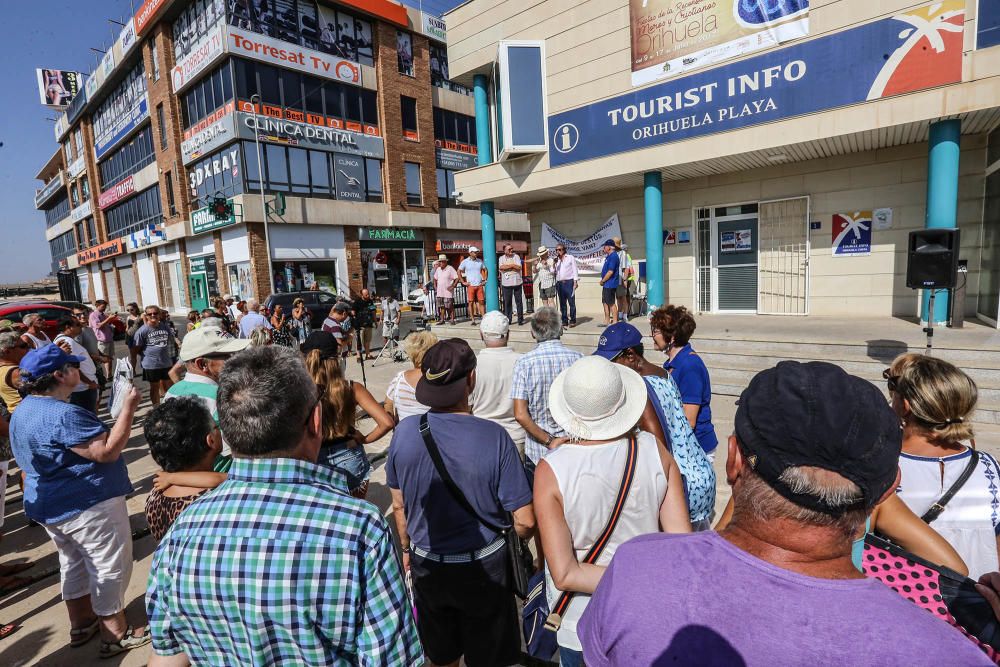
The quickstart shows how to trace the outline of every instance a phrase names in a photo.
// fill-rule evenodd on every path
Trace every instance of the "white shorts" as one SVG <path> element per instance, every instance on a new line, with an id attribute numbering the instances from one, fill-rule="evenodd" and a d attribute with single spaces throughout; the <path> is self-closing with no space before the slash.
<path id="1" fill-rule="evenodd" d="M 90 595 L 93 609 L 98 616 L 108 617 L 124 609 L 124 597 L 133 568 L 132 539 L 125 497 L 121 496 L 102 501 L 67 521 L 44 526 L 57 548 L 60 565 L 61 592 L 64 600 L 76 599 Z"/>

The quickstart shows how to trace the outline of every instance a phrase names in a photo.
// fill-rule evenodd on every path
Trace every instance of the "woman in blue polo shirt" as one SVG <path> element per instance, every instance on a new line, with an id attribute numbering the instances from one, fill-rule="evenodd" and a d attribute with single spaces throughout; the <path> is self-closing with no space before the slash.
<path id="1" fill-rule="evenodd" d="M 711 384 L 708 370 L 700 356 L 693 350 L 689 341 L 696 328 L 695 319 L 685 307 L 668 305 L 655 310 L 651 317 L 651 333 L 657 349 L 669 355 L 664 367 L 671 375 L 680 391 L 685 413 L 699 443 L 712 461 L 718 442 L 711 416 Z"/>

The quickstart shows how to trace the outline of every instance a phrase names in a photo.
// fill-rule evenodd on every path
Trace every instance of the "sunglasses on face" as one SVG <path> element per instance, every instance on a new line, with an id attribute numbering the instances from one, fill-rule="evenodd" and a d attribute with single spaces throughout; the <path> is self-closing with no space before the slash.
<path id="1" fill-rule="evenodd" d="M 86 314 L 84 313 L 74 313 L 74 317 L 81 318 L 87 317 L 86 316 Z"/>
<path id="2" fill-rule="evenodd" d="M 563 248 L 556 248 L 556 252 L 560 253 L 564 253 L 565 251 L 565 249 Z"/>
<path id="3" fill-rule="evenodd" d="M 882 376 L 886 381 L 888 390 L 891 392 L 895 392 L 897 391 L 899 376 L 892 376 L 890 373 L 890 369 L 884 369 Z"/>

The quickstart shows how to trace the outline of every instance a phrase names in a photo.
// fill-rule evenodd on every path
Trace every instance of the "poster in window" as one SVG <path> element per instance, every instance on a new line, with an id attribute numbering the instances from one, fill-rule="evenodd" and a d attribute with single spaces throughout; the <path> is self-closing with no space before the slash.
<path id="1" fill-rule="evenodd" d="M 355 19 L 355 31 L 358 61 L 364 64 L 370 65 L 374 65 L 372 27 L 370 22 L 357 19 Z"/>
<path id="2" fill-rule="evenodd" d="M 360 202 L 366 201 L 365 190 L 365 158 L 337 153 L 334 156 L 334 166 L 336 177 L 336 199 Z"/>
<path id="3" fill-rule="evenodd" d="M 447 70 L 447 53 L 445 49 L 432 44 L 429 49 L 430 57 L 431 82 L 433 86 L 443 87 L 446 77 L 443 72 Z"/>
<path id="4" fill-rule="evenodd" d="M 313 2 L 298 2 L 299 22 L 299 31 L 302 45 L 308 48 L 320 50 L 320 31 L 317 13 L 316 6 Z"/>
<path id="5" fill-rule="evenodd" d="M 742 229 L 735 232 L 735 252 L 748 252 L 752 250 L 752 229 Z"/>
<path id="6" fill-rule="evenodd" d="M 41 105 L 60 108 L 68 106 L 73 97 L 78 93 L 84 82 L 84 76 L 81 72 L 51 69 L 36 69 Z"/>
<path id="7" fill-rule="evenodd" d="M 402 31 L 397 31 L 397 50 L 398 72 L 412 76 L 413 74 L 413 60 L 412 39 L 410 34 Z"/>
<path id="8" fill-rule="evenodd" d="M 725 232 L 721 232 L 720 237 L 720 252 L 728 254 L 736 252 L 736 232 L 732 231 Z"/>
<path id="9" fill-rule="evenodd" d="M 273 32 L 272 36 L 280 40 L 292 43 L 298 43 L 298 19 L 295 0 L 270 0 L 274 7 Z"/>
<path id="10" fill-rule="evenodd" d="M 319 45 L 319 50 L 334 55 L 341 56 L 338 45 L 338 27 L 336 13 L 333 9 L 319 4 L 318 13 Z"/>
<path id="11" fill-rule="evenodd" d="M 228 271 L 230 286 L 234 297 L 238 300 L 247 300 L 255 298 L 251 269 L 249 261 L 243 263 L 228 265 Z"/>
<path id="12" fill-rule="evenodd" d="M 357 50 L 357 39 L 355 27 L 355 19 L 350 15 L 343 12 L 338 12 L 337 16 L 338 28 L 338 46 L 340 53 L 343 57 L 354 61 L 358 61 Z"/>
<path id="13" fill-rule="evenodd" d="M 273 34 L 273 25 L 274 19 L 273 0 L 232 0 L 232 9 L 230 15 L 230 23 L 239 28 L 270 36 Z"/>

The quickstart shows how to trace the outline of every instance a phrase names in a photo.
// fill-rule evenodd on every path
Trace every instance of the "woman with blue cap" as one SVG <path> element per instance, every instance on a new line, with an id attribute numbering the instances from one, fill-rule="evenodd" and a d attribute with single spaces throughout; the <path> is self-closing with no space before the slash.
<path id="1" fill-rule="evenodd" d="M 665 369 L 645 359 L 641 332 L 630 323 L 617 323 L 607 328 L 599 340 L 599 345 L 594 354 L 632 369 L 642 376 L 647 390 L 648 404 L 655 413 L 657 424 L 643 426 L 660 437 L 673 456 L 684 478 L 686 495 L 692 527 L 696 531 L 709 529 L 714 510 L 716 487 L 716 476 L 711 462 L 705 454 L 685 414 L 680 392 L 674 381 Z M 655 425 L 659 426 L 660 433 L 656 432 Z"/>
<path id="2" fill-rule="evenodd" d="M 149 633 L 132 627 L 126 621 L 124 599 L 133 566 L 132 539 L 125 497 L 133 491 L 122 452 L 129 440 L 133 418 L 141 396 L 134 386 L 128 393 L 120 416 L 111 431 L 91 412 L 68 402 L 80 380 L 81 357 L 70 355 L 54 344 L 29 352 L 20 362 L 20 390 L 24 397 L 10 422 L 10 436 L 14 456 L 25 477 L 23 506 L 27 517 L 43 525 L 57 548 L 60 564 L 61 592 L 70 617 L 70 647 L 82 646 L 100 632 L 101 638 L 99 657 L 106 658 L 150 643 Z"/>

